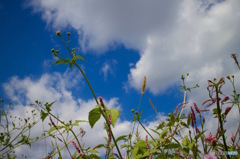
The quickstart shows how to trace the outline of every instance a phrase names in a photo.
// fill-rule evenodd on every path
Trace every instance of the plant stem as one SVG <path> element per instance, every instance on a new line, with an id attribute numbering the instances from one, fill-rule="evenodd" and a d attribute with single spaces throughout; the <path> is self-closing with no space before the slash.
<path id="1" fill-rule="evenodd" d="M 222 132 L 224 131 L 222 122 L 220 110 L 219 99 L 218 95 L 219 91 L 218 89 L 218 85 L 215 86 L 216 90 L 216 93 L 217 107 L 218 118 L 219 120 L 221 131 Z M 224 145 L 224 148 L 226 152 L 228 152 L 228 148 L 226 142 L 224 133 L 222 133 L 221 133 Z M 230 157 L 231 156 L 227 155 L 227 158 L 230 159 Z"/>
<path id="2" fill-rule="evenodd" d="M 156 141 L 148 131 L 142 124 L 138 118 L 139 125 L 140 124 L 142 127 L 148 134 L 152 139 L 152 140 L 156 142 Z"/>

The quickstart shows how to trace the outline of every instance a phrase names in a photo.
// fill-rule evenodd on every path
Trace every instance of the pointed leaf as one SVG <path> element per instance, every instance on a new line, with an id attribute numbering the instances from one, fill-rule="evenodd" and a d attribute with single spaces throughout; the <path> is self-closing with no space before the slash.
<path id="1" fill-rule="evenodd" d="M 119 111 L 116 109 L 111 109 L 110 111 L 111 119 L 113 127 L 114 127 L 117 120 L 119 116 Z"/>
<path id="2" fill-rule="evenodd" d="M 75 60 L 79 59 L 83 61 L 85 61 L 85 60 L 82 56 L 78 55 L 73 58 Z"/>
<path id="3" fill-rule="evenodd" d="M 89 116 L 88 117 L 89 123 L 92 129 L 94 125 L 99 119 L 100 119 L 101 115 L 99 108 L 95 108 L 93 109 L 89 112 Z"/>
<path id="4" fill-rule="evenodd" d="M 128 135 L 121 135 L 123 136 L 119 136 L 116 140 L 116 142 L 123 140 L 126 140 Z"/>
<path id="5" fill-rule="evenodd" d="M 43 122 L 48 115 L 48 113 L 45 113 L 42 109 L 40 113 L 40 115 Z"/>

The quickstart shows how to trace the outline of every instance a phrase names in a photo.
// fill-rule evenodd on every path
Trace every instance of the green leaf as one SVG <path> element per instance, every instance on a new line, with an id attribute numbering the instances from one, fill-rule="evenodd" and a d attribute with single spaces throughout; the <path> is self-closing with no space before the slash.
<path id="1" fill-rule="evenodd" d="M 95 150 L 91 149 L 89 150 L 88 151 L 88 152 L 95 153 L 100 153 L 98 151 L 94 149 Z"/>
<path id="2" fill-rule="evenodd" d="M 191 118 L 189 114 L 188 116 L 187 123 L 188 127 L 190 124 Z"/>
<path id="3" fill-rule="evenodd" d="M 192 143 L 189 144 L 189 148 L 192 149 L 195 144 L 195 142 L 193 140 Z"/>
<path id="4" fill-rule="evenodd" d="M 141 140 L 137 141 L 137 143 L 135 145 L 135 147 L 147 148 L 147 144 L 145 140 Z"/>
<path id="5" fill-rule="evenodd" d="M 83 61 L 85 61 L 85 60 L 82 56 L 78 55 L 73 58 L 75 61 L 79 59 Z"/>
<path id="6" fill-rule="evenodd" d="M 91 127 L 92 129 L 94 125 L 100 118 L 101 116 L 100 110 L 99 109 L 101 108 L 96 108 L 92 109 L 89 113 L 88 119 Z"/>
<path id="7" fill-rule="evenodd" d="M 53 130 L 54 132 L 56 129 L 54 126 L 52 127 L 48 130 L 49 135 Z M 65 126 L 57 126 L 58 131 L 59 130 L 63 128 Z"/>
<path id="8" fill-rule="evenodd" d="M 63 64 L 67 65 L 69 62 L 69 58 L 65 59 L 61 59 L 53 63 L 54 64 Z"/>
<path id="9" fill-rule="evenodd" d="M 75 60 L 73 59 L 71 59 L 70 64 L 70 68 L 72 68 L 73 64 L 74 66 Z"/>
<path id="10" fill-rule="evenodd" d="M 182 145 L 184 146 L 188 146 L 190 142 L 190 141 L 186 135 L 182 141 Z"/>
<path id="11" fill-rule="evenodd" d="M 102 159 L 100 157 L 95 154 L 91 154 L 89 157 L 89 158 L 94 159 Z"/>
<path id="12" fill-rule="evenodd" d="M 40 113 L 40 115 L 43 122 L 48 115 L 48 113 L 45 113 L 42 109 Z"/>
<path id="13" fill-rule="evenodd" d="M 123 136 L 119 136 L 116 140 L 116 142 L 123 140 L 127 140 L 127 136 L 129 135 L 121 135 Z"/>
<path id="14" fill-rule="evenodd" d="M 205 130 L 199 133 L 194 137 L 197 142 L 198 138 L 202 136 L 207 130 Z"/>
<path id="15" fill-rule="evenodd" d="M 51 106 L 55 103 L 55 101 L 49 104 L 46 103 L 45 105 L 48 112 L 52 111 L 51 110 Z"/>
<path id="16" fill-rule="evenodd" d="M 65 59 L 61 59 L 55 62 L 53 63 L 56 64 L 61 64 L 65 63 Z"/>
<path id="17" fill-rule="evenodd" d="M 168 130 L 168 128 L 165 128 L 160 134 L 160 138 L 162 141 L 167 134 Z"/>
<path id="18" fill-rule="evenodd" d="M 94 147 L 94 149 L 100 148 L 105 146 L 104 145 L 104 144 L 100 144 Z"/>
<path id="19" fill-rule="evenodd" d="M 113 127 L 114 127 L 117 120 L 119 116 L 119 111 L 116 109 L 111 109 L 110 111 L 111 119 Z"/>
<path id="20" fill-rule="evenodd" d="M 75 122 L 71 125 L 75 126 L 79 126 L 79 124 L 77 123 L 82 122 L 88 122 L 85 120 L 75 120 Z"/>
<path id="21" fill-rule="evenodd" d="M 185 122 L 181 122 L 181 126 L 182 125 L 187 128 L 189 128 L 189 127 Z"/>
<path id="22" fill-rule="evenodd" d="M 56 141 L 57 140 L 55 140 L 57 148 L 58 156 L 59 154 L 59 159 L 62 159 L 62 156 L 60 150 Z M 74 155 L 75 155 L 75 154 L 74 153 Z"/>
<path id="23" fill-rule="evenodd" d="M 160 133 L 159 132 L 155 130 L 150 128 L 150 130 L 151 130 L 160 136 Z"/>
<path id="24" fill-rule="evenodd" d="M 181 145 L 176 143 L 172 143 L 165 145 L 164 148 L 167 149 L 172 149 L 181 147 Z"/>

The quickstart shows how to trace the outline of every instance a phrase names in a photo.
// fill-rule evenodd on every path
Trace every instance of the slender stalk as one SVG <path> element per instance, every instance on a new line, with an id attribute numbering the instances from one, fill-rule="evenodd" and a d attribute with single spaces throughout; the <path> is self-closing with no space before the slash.
<path id="1" fill-rule="evenodd" d="M 222 122 L 220 110 L 219 99 L 218 95 L 219 91 L 218 89 L 218 85 L 215 86 L 216 92 L 217 105 L 217 109 L 218 117 L 220 125 L 221 131 L 224 131 Z M 228 148 L 226 142 L 224 133 L 220 133 L 222 134 L 223 144 L 224 142 L 224 148 L 226 152 L 228 152 Z M 230 159 L 230 157 L 231 156 L 227 155 L 227 158 Z"/>
<path id="2" fill-rule="evenodd" d="M 139 123 L 142 127 L 148 134 L 152 139 L 152 140 L 156 142 L 156 141 L 148 131 L 142 124 L 139 119 L 138 121 Z"/>
<path id="3" fill-rule="evenodd" d="M 131 143 L 131 142 L 133 134 L 135 128 L 136 120 L 134 120 L 134 125 L 132 131 L 130 141 L 130 145 Z M 139 110 L 141 102 L 143 95 L 143 94 L 142 92 L 138 106 L 138 108 L 137 112 L 139 112 Z"/>
<path id="4" fill-rule="evenodd" d="M 97 104 L 99 104 L 99 103 L 95 94 L 89 81 L 85 74 L 80 67 L 75 61 L 74 63 L 77 67 L 84 77 L 92 93 Z M 111 134 L 111 135 L 116 146 L 118 152 L 121 158 L 122 158 L 122 156 L 119 148 L 116 141 L 111 129 L 110 124 L 109 125 L 108 121 L 103 112 L 102 113 L 103 117 L 104 115 L 105 120 L 109 127 Z M 72 56 L 70 49 L 68 45 L 68 41 L 67 44 L 60 35 L 60 38 L 63 42 L 67 48 L 69 53 L 71 57 L 72 58 L 73 58 L 73 54 Z M 80 143 L 77 138 L 76 138 L 78 143 L 79 143 L 80 148 L 82 149 Z M 70 129 L 70 130 L 73 134 L 76 137 L 76 136 L 74 132 Z M 56 116 L 55 118 L 57 119 Z"/>

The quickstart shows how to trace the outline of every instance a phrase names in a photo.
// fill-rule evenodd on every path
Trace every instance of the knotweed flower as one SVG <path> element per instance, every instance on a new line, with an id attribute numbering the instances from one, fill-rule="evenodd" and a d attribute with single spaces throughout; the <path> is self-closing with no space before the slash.
<path id="1" fill-rule="evenodd" d="M 205 123 L 205 118 L 203 118 L 202 122 Z"/>
<path id="2" fill-rule="evenodd" d="M 52 118 L 50 114 L 49 117 L 52 125 L 57 129 L 57 127 Z"/>
<path id="3" fill-rule="evenodd" d="M 175 151 L 175 154 L 179 157 L 183 159 L 186 159 L 184 156 L 179 153 L 180 152 Z"/>
<path id="4" fill-rule="evenodd" d="M 80 151 L 80 149 L 76 143 L 75 144 L 74 140 L 71 141 L 74 146 L 78 152 L 78 153 L 82 153 Z"/>
<path id="5" fill-rule="evenodd" d="M 194 103 L 194 107 L 198 114 L 199 112 L 200 114 L 200 110 L 195 102 Z"/>
<path id="6" fill-rule="evenodd" d="M 178 111 L 179 106 L 181 106 L 181 103 L 179 103 L 175 109 L 174 114 L 177 114 L 177 109 Z"/>
<path id="7" fill-rule="evenodd" d="M 196 116 L 194 111 L 192 107 L 191 108 L 191 115 L 190 113 L 191 117 L 191 124 L 194 128 L 194 126 L 196 122 Z"/>
<path id="8" fill-rule="evenodd" d="M 217 140 L 215 136 L 216 135 L 214 135 L 210 133 L 207 138 L 204 139 L 205 142 L 210 142 L 214 147 L 216 144 Z"/>
<path id="9" fill-rule="evenodd" d="M 203 158 L 204 159 L 218 159 L 218 157 L 214 155 L 215 156 L 213 156 L 209 154 L 205 154 Z"/>
<path id="10" fill-rule="evenodd" d="M 211 111 L 209 109 L 201 109 L 200 112 L 202 112 Z"/>
<path id="11" fill-rule="evenodd" d="M 58 136 L 56 136 L 58 140 L 62 142 L 62 138 L 61 140 Z"/>
<path id="12" fill-rule="evenodd" d="M 148 135 L 146 135 L 145 140 L 147 144 L 148 151 L 150 152 L 150 146 L 148 140 Z"/>
<path id="13" fill-rule="evenodd" d="M 110 125 L 112 124 L 111 115 L 109 112 L 108 116 L 108 120 Z"/>
<path id="14" fill-rule="evenodd" d="M 228 99 L 229 101 L 229 96 L 226 96 L 222 99 L 221 104 L 224 104 Z"/>
<path id="15" fill-rule="evenodd" d="M 101 96 L 98 97 L 98 98 L 100 102 L 100 103 L 104 108 L 104 105 L 103 100 Z"/>
<path id="16" fill-rule="evenodd" d="M 226 108 L 224 114 L 227 115 L 232 108 L 234 106 L 230 106 Z"/>
<path id="17" fill-rule="evenodd" d="M 200 133 L 200 131 L 197 126 L 195 127 L 196 133 Z"/>
<path id="18" fill-rule="evenodd" d="M 231 141 L 234 143 L 234 135 L 232 131 Z"/>

